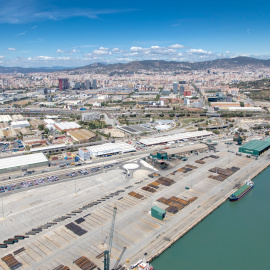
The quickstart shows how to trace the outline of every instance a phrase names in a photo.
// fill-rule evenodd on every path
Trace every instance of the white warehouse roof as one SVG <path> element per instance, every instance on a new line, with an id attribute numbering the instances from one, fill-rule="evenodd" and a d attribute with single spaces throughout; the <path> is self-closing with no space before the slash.
<path id="1" fill-rule="evenodd" d="M 227 110 L 232 111 L 262 111 L 262 108 L 258 107 L 228 107 Z M 226 110 L 226 108 L 223 108 L 223 110 Z"/>
<path id="2" fill-rule="evenodd" d="M 14 126 L 12 127 L 17 126 L 30 126 L 29 122 L 26 120 L 22 121 L 17 121 L 11 122 L 11 126 Z"/>
<path id="3" fill-rule="evenodd" d="M 64 144 L 54 144 L 56 145 L 51 145 L 43 147 L 39 147 L 33 148 L 30 149 L 31 152 L 48 151 L 54 149 L 65 148 L 66 145 Z"/>
<path id="4" fill-rule="evenodd" d="M 173 135 L 158 137 L 143 139 L 139 140 L 139 142 L 145 145 L 152 145 L 165 143 L 175 141 L 186 139 L 194 138 L 199 137 L 208 136 L 212 135 L 212 132 L 204 131 L 197 131 L 195 132 L 191 132 L 181 133 Z"/>
<path id="5" fill-rule="evenodd" d="M 12 121 L 12 119 L 10 115 L 0 115 L 0 122 L 7 122 Z"/>
<path id="6" fill-rule="evenodd" d="M 81 127 L 81 126 L 74 122 L 62 122 L 60 123 L 55 123 L 55 126 L 62 130 L 64 130 L 77 129 Z"/>
<path id="7" fill-rule="evenodd" d="M 87 147 L 87 149 L 90 153 L 93 156 L 97 156 L 115 153 L 122 152 L 120 153 L 125 153 L 135 151 L 137 150 L 132 146 L 126 143 L 122 142 L 120 143 L 106 143 L 102 145 L 93 146 Z"/>
<path id="8" fill-rule="evenodd" d="M 43 153 L 38 153 L 36 154 L 22 155 L 14 157 L 4 158 L 0 159 L 0 171 L 2 170 L 14 168 L 22 166 L 22 167 L 30 165 L 39 164 L 39 163 L 48 162 L 47 158 L 45 157 Z"/>

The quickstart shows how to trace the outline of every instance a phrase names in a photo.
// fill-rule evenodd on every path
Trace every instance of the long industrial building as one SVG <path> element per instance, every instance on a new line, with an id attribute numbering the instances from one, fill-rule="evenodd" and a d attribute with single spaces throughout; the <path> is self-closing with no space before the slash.
<path id="1" fill-rule="evenodd" d="M 147 146 L 153 145 L 162 144 L 170 142 L 174 142 L 188 139 L 199 138 L 209 136 L 214 134 L 212 132 L 204 131 L 197 131 L 195 132 L 191 132 L 181 133 L 173 135 L 158 137 L 156 137 L 144 139 L 139 140 L 140 143 Z"/>
<path id="2" fill-rule="evenodd" d="M 135 152 L 136 150 L 134 147 L 129 144 L 122 142 L 120 143 L 106 143 L 102 145 L 99 145 L 87 147 L 83 149 L 79 149 L 79 150 L 79 154 L 81 158 L 85 159 L 92 158 L 101 157 L 109 155 L 119 154 L 131 152 Z M 91 153 L 90 154 L 90 157 L 89 155 L 87 152 Z M 82 151 L 80 151 L 80 150 L 84 150 Z"/>
<path id="3" fill-rule="evenodd" d="M 270 148 L 270 140 L 269 138 L 267 139 L 262 141 L 258 140 L 253 140 L 240 147 L 239 148 L 239 152 L 240 152 L 257 156 L 261 155 L 264 152 Z"/>
<path id="4" fill-rule="evenodd" d="M 20 155 L 20 156 L 5 158 L 0 159 L 0 172 L 2 173 L 16 170 L 20 169 L 38 167 L 44 166 L 48 165 L 48 161 L 44 154 L 42 153 L 35 153 L 37 154 Z"/>

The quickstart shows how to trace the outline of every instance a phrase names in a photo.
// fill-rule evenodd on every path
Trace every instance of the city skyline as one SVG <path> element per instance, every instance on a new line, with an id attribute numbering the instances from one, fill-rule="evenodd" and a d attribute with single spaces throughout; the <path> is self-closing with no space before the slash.
<path id="1" fill-rule="evenodd" d="M 0 46 L 0 66 L 44 67 L 59 66 L 70 67 L 81 66 L 97 62 L 107 63 L 128 62 L 136 60 L 198 61 L 202 61 L 244 55 L 264 59 L 270 59 L 268 47 L 269 40 L 268 35 L 270 21 L 266 13 L 267 8 L 262 9 L 261 7 L 269 4 L 264 1 L 257 2 L 255 7 L 251 1 L 228 1 L 224 3 L 216 3 L 212 1 L 195 1 L 191 3 L 171 1 L 164 2 L 158 1 L 129 3 L 122 1 L 115 3 L 104 1 L 100 3 L 90 3 L 86 1 L 46 1 L 27 0 L 23 2 L 13 0 L 8 2 L 3 0 L 0 4 L 0 31 L 2 38 Z"/>

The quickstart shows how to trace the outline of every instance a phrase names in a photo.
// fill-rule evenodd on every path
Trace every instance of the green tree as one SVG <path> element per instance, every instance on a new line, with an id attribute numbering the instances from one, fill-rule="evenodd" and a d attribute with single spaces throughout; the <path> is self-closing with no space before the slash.
<path id="1" fill-rule="evenodd" d="M 28 145 L 26 145 L 25 148 L 26 151 L 29 151 L 30 150 L 30 146 Z"/>
<path id="2" fill-rule="evenodd" d="M 40 124 L 42 125 L 38 125 L 38 129 L 41 131 L 44 130 L 44 124 Z"/>
<path id="3" fill-rule="evenodd" d="M 240 101 L 240 107 L 244 107 L 245 105 L 243 101 Z"/>

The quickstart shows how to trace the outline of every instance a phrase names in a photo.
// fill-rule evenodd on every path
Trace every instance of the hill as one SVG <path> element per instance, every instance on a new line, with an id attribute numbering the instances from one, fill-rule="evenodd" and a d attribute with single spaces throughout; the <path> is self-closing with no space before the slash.
<path id="1" fill-rule="evenodd" d="M 210 61 L 196 62 L 177 62 L 173 61 L 153 60 L 133 61 L 125 64 L 121 63 L 111 64 L 106 65 L 106 64 L 97 63 L 81 67 L 73 70 L 76 71 L 94 71 L 98 73 L 127 73 L 144 71 L 145 72 L 149 71 L 156 72 L 173 71 L 173 72 L 177 71 L 204 70 L 215 68 L 223 68 L 228 69 L 246 67 L 253 68 L 266 67 L 270 67 L 270 60 L 262 60 L 249 57 L 245 57 L 241 56 L 241 57 L 221 59 L 214 60 Z"/>
<path id="2" fill-rule="evenodd" d="M 74 73 L 93 72 L 97 73 L 114 74 L 118 74 L 138 72 L 172 72 L 183 71 L 198 70 L 205 70 L 213 68 L 233 69 L 246 67 L 251 69 L 253 68 L 270 67 L 270 60 L 265 60 L 257 59 L 249 57 L 239 56 L 240 57 L 233 58 L 219 59 L 210 61 L 196 62 L 181 62 L 158 60 L 152 60 L 134 61 L 127 63 L 119 63 L 111 64 L 95 63 L 85 66 L 70 69 L 70 68 L 57 67 L 45 68 L 47 67 L 35 68 L 7 67 L 0 67 L 0 73 L 23 73 L 46 72 L 52 72 L 61 70 L 70 71 Z"/>

